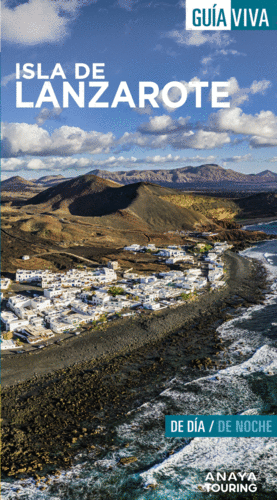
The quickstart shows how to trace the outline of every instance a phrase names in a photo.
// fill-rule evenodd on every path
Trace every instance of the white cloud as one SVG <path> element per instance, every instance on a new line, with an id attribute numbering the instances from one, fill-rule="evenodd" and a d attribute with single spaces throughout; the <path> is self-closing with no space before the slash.
<path id="1" fill-rule="evenodd" d="M 12 74 L 4 76 L 1 81 L 1 87 L 5 87 L 7 86 L 9 82 L 14 81 L 16 78 L 16 73 L 12 73 Z"/>
<path id="2" fill-rule="evenodd" d="M 210 149 L 230 143 L 230 139 L 227 133 L 199 129 L 193 132 L 193 128 L 189 123 L 190 117 L 181 117 L 174 120 L 168 115 L 149 117 L 149 122 L 142 124 L 135 133 L 125 133 L 119 142 L 123 147 L 129 147 L 133 144 L 140 147 L 151 148 L 160 148 L 171 147 L 175 149 Z"/>
<path id="3" fill-rule="evenodd" d="M 2 157 L 8 157 L 30 155 L 42 156 L 51 155 L 70 156 L 75 154 L 84 153 L 98 154 L 104 152 L 108 152 L 113 145 L 115 140 L 111 131 L 106 134 L 94 131 L 87 132 L 77 127 L 63 126 L 54 130 L 51 136 L 46 130 L 41 128 L 36 124 L 32 125 L 25 123 L 9 123 L 11 124 L 2 123 Z"/>
<path id="4" fill-rule="evenodd" d="M 254 148 L 267 147 L 276 147 L 277 145 L 277 131 L 276 129 L 275 136 L 275 137 L 254 136 L 253 136 L 250 141 L 250 146 Z"/>
<path id="5" fill-rule="evenodd" d="M 132 133 L 125 132 L 122 137 L 118 141 L 118 150 L 128 150 L 135 146 L 144 150 L 148 148 L 150 149 L 164 147 L 164 140 L 165 136 L 164 135 L 153 137 L 152 135 L 148 135 L 137 132 Z"/>
<path id="6" fill-rule="evenodd" d="M 48 132 L 40 128 L 36 125 L 31 125 L 24 123 L 9 123 L 11 124 L 2 123 L 2 153 L 3 157 L 17 156 L 23 154 L 39 154 L 43 150 L 50 146 L 51 140 Z"/>
<path id="7" fill-rule="evenodd" d="M 18 3 L 15 8 L 10 8 L 10 1 L 4 0 L 2 7 L 2 39 L 6 41 L 30 46 L 45 43 L 54 43 L 59 42 L 69 35 L 71 22 L 78 16 L 80 8 L 96 0 L 29 0 L 24 3 Z"/>
<path id="8" fill-rule="evenodd" d="M 5 87 L 12 81 L 16 80 L 16 73 L 12 73 L 12 74 L 4 76 L 1 81 L 1 87 Z M 23 74 L 23 71 L 21 71 L 21 74 Z"/>
<path id="9" fill-rule="evenodd" d="M 54 109 L 43 108 L 35 118 L 37 125 L 41 126 L 48 120 L 58 120 L 60 115 L 62 112 L 62 108 L 52 108 Z"/>
<path id="10" fill-rule="evenodd" d="M 211 64 L 213 62 L 213 58 L 210 54 L 209 56 L 206 56 L 202 58 L 201 63 L 201 64 L 206 65 Z"/>
<path id="11" fill-rule="evenodd" d="M 237 56 L 246 56 L 246 54 L 233 49 L 223 49 L 216 51 L 214 55 L 217 56 L 221 55 L 222 56 L 226 56 L 230 55 Z"/>
<path id="12" fill-rule="evenodd" d="M 174 120 L 168 115 L 162 115 L 160 116 L 156 116 L 149 119 L 149 122 L 142 124 L 138 129 L 140 132 L 154 134 L 164 134 L 173 132 L 177 130 L 187 128 L 187 124 L 190 117 L 183 118 L 181 117 L 178 119 Z"/>
<path id="13" fill-rule="evenodd" d="M 44 168 L 44 164 L 42 160 L 38 158 L 32 158 L 28 163 L 28 169 L 31 170 L 43 170 Z"/>
<path id="14" fill-rule="evenodd" d="M 9 83 L 16 80 L 16 73 L 12 73 L 12 74 L 4 76 L 1 81 L 1 85 L 2 87 L 6 87 Z M 21 77 L 26 74 L 24 70 L 21 70 L 20 73 L 20 77 Z M 34 73 L 37 74 L 36 70 Z"/>
<path id="15" fill-rule="evenodd" d="M 241 108 L 235 107 L 236 108 L 224 109 L 210 116 L 210 125 L 218 132 L 226 131 L 230 133 L 239 134 L 250 136 L 250 145 L 254 147 L 273 146 L 277 146 L 277 118 L 272 111 L 262 111 L 254 115 L 244 114 Z"/>
<path id="16" fill-rule="evenodd" d="M 216 157 L 212 155 L 205 157 L 197 155 L 193 157 L 183 157 L 176 155 L 169 154 L 165 156 L 158 155 L 150 156 L 143 158 L 116 156 L 111 156 L 105 159 L 98 160 L 86 157 L 70 158 L 59 157 L 27 158 L 15 158 L 3 159 L 2 172 L 39 171 L 37 172 L 46 171 L 61 172 L 73 170 L 75 171 L 82 170 L 88 171 L 92 169 L 110 169 L 123 168 L 127 169 L 137 167 L 150 167 L 155 168 L 164 166 L 167 168 L 171 166 L 179 165 L 185 162 L 194 163 L 199 163 L 203 162 L 210 163 L 215 161 Z"/>
<path id="17" fill-rule="evenodd" d="M 271 82 L 267 80 L 256 81 L 256 79 L 252 84 L 250 88 L 251 93 L 254 94 L 259 93 L 264 95 L 267 89 L 271 86 Z"/>
<path id="18" fill-rule="evenodd" d="M 29 171 L 41 171 L 43 170 L 48 171 L 59 172 L 64 170 L 89 168 L 93 162 L 87 158 L 75 158 L 53 157 L 32 158 L 28 158 L 11 158 L 2 160 L 2 171 L 6 171 L 15 172 L 24 170 Z"/>
<path id="19" fill-rule="evenodd" d="M 170 147 L 174 149 L 190 149 L 207 150 L 219 147 L 230 143 L 230 139 L 228 133 L 220 133 L 212 131 L 197 130 L 196 132 L 191 131 L 177 131 L 169 133 L 159 134 L 147 134 L 139 132 L 131 133 L 126 132 L 118 142 L 122 150 L 128 150 L 135 146 L 136 146 L 144 150 L 147 149 L 163 149 L 167 147 Z"/>
<path id="20" fill-rule="evenodd" d="M 181 30 L 175 29 L 170 31 L 166 33 L 166 36 L 174 40 L 177 44 L 181 45 L 190 46 L 194 46 L 198 47 L 205 44 L 214 45 L 221 47 L 225 47 L 232 43 L 233 41 L 228 33 L 223 33 L 222 31 L 212 32 L 196 30 L 190 31 L 186 30 L 185 25 Z"/>
<path id="21" fill-rule="evenodd" d="M 224 166 L 228 163 L 239 163 L 247 161 L 252 161 L 253 159 L 253 155 L 252 157 L 251 153 L 247 153 L 249 154 L 241 155 L 236 155 L 231 157 L 225 158 L 221 161 L 223 161 L 223 166 Z"/>
<path id="22" fill-rule="evenodd" d="M 24 159 L 20 158 L 12 158 L 4 159 L 4 157 L 1 161 L 1 171 L 9 171 L 13 172 L 15 171 L 19 171 L 24 167 L 26 163 Z"/>
<path id="23" fill-rule="evenodd" d="M 237 107 L 248 101 L 249 101 L 249 94 L 260 94 L 264 95 L 266 91 L 271 87 L 272 83 L 268 80 L 254 81 L 250 87 L 244 88 L 240 88 L 239 84 L 236 77 L 231 77 L 228 81 L 229 85 L 228 89 L 228 93 L 231 98 L 230 105 L 231 103 L 231 107 Z"/>
<path id="24" fill-rule="evenodd" d="M 230 143 L 231 141 L 227 133 L 221 133 L 199 130 L 194 133 L 192 132 L 189 134 L 184 133 L 180 134 L 176 134 L 173 138 L 169 137 L 168 144 L 177 149 L 193 149 L 204 150 L 217 148 Z"/>
<path id="25" fill-rule="evenodd" d="M 172 156 L 172 154 L 165 155 L 167 156 L 156 155 L 152 157 L 146 157 L 145 162 L 148 163 L 156 164 L 157 163 L 169 163 L 178 162 L 182 159 L 181 158 L 178 154 L 177 156 Z"/>

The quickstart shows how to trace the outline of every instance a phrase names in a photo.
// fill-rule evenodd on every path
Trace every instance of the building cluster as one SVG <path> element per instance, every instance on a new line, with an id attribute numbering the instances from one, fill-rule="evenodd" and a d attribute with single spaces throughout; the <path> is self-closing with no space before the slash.
<path id="1" fill-rule="evenodd" d="M 124 247 L 124 251 L 130 251 L 135 253 L 138 252 L 145 252 L 149 251 L 158 256 L 159 257 L 166 257 L 165 264 L 174 264 L 180 261 L 189 262 L 193 262 L 193 257 L 187 254 L 183 249 L 178 246 L 168 246 L 167 248 L 157 249 L 154 244 L 149 244 L 146 246 L 141 246 L 137 244 L 132 244 L 134 245 Z"/>
<path id="2" fill-rule="evenodd" d="M 224 251 L 232 247 L 225 242 L 223 243 L 214 243 L 214 246 L 212 250 L 208 252 L 204 259 L 208 264 L 208 279 L 210 283 L 210 286 L 212 290 L 224 285 L 225 284 L 224 275 L 223 262 L 221 257 Z"/>
<path id="3" fill-rule="evenodd" d="M 117 261 L 111 261 L 107 267 L 100 267 L 96 269 L 72 269 L 65 273 L 54 273 L 48 270 L 16 270 L 16 282 L 37 284 L 43 289 L 43 295 L 34 294 L 29 296 L 19 294 L 8 297 L 7 308 L 2 310 L 1 315 L 2 324 L 7 332 L 11 332 L 20 339 L 32 344 L 45 340 L 57 334 L 69 332 L 78 333 L 77 329 L 88 324 L 106 319 L 112 319 L 117 315 L 127 316 L 134 313 L 135 309 L 145 308 L 153 311 L 176 304 L 176 298 L 186 298 L 186 294 L 202 289 L 210 284 L 213 289 L 224 284 L 223 275 L 223 264 L 221 258 L 222 252 L 228 248 L 228 244 L 215 244 L 213 249 L 205 254 L 203 263 L 185 270 L 172 270 L 144 276 L 129 272 L 122 273 L 119 278 L 116 272 L 119 266 Z M 172 260 L 189 262 L 195 260 L 191 255 L 187 255 L 184 249 L 174 246 L 158 249 L 153 245 L 142 247 L 138 245 L 132 245 L 124 249 L 134 252 L 150 251 L 167 262 Z M 2 279 L 4 290 L 10 285 L 10 280 Z M 8 349 L 12 346 L 6 337 Z M 5 342 L 2 338 L 2 347 L 5 347 Z"/>

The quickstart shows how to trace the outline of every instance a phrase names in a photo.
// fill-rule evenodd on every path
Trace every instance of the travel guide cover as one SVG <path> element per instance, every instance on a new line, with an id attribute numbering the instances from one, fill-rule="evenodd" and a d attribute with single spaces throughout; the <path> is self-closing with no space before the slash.
<path id="1" fill-rule="evenodd" d="M 277 13 L 275 3 L 244 0 L 145 0 L 2 0 L 2 166 L 1 219 L 1 382 L 2 477 L 1 496 L 4 500 L 136 500 L 277 499 L 276 473 L 277 419 L 276 413 L 277 341 L 277 178 L 276 43 Z"/>

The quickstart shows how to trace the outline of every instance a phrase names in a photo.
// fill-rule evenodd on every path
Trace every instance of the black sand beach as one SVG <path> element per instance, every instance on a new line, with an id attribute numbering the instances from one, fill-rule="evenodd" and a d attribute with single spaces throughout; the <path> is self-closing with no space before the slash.
<path id="1" fill-rule="evenodd" d="M 116 321 L 101 330 L 96 330 L 67 340 L 59 346 L 55 345 L 31 354 L 2 356 L 2 382 L 3 386 L 2 415 L 3 440 L 2 469 L 4 476 L 40 476 L 71 464 L 74 456 L 81 449 L 90 449 L 97 457 L 103 448 L 113 446 L 113 427 L 115 419 L 119 419 L 148 398 L 158 394 L 164 383 L 179 366 L 189 365 L 193 370 L 218 367 L 217 353 L 225 349 L 215 330 L 223 320 L 229 319 L 238 306 L 247 306 L 263 301 L 263 293 L 266 286 L 264 269 L 258 264 L 228 251 L 225 255 L 225 265 L 227 273 L 227 286 L 222 290 L 203 294 L 192 302 L 154 314 Z"/>

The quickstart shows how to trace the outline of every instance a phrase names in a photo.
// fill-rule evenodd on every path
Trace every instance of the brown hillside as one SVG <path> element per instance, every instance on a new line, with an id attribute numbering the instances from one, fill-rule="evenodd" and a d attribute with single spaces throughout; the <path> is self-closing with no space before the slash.
<path id="1" fill-rule="evenodd" d="M 86 216 L 103 215 L 108 209 L 109 202 L 112 202 L 114 192 L 121 186 L 112 181 L 102 179 L 92 175 L 85 175 L 71 179 L 49 188 L 29 200 L 28 204 L 33 205 L 37 205 L 40 211 L 46 210 L 51 211 L 59 211 L 76 215 Z"/>
<path id="2" fill-rule="evenodd" d="M 150 184 L 140 183 L 132 186 L 137 186 L 136 195 L 128 208 L 129 212 L 134 214 L 142 220 L 146 222 L 148 226 L 156 230 L 185 229 L 190 229 L 194 227 L 198 224 L 204 224 L 208 222 L 204 215 L 193 210 L 182 207 L 179 207 L 163 198 L 176 193 L 174 190 Z M 128 186 L 124 186 L 125 190 Z"/>
<path id="3" fill-rule="evenodd" d="M 25 201 L 32 197 L 36 194 L 40 192 L 44 188 L 32 181 L 27 180 L 19 176 L 14 176 L 10 178 L 1 182 L 1 204 L 10 203 L 20 203 Z"/>
<path id="4" fill-rule="evenodd" d="M 125 186 L 121 186 L 111 181 L 104 180 L 92 175 L 85 175 L 60 184 L 44 191 L 28 201 L 27 209 L 37 213 L 52 212 L 74 216 L 95 218 L 104 216 L 105 220 L 112 225 L 120 220 L 120 226 L 133 225 L 142 229 L 150 228 L 161 231 L 184 228 L 189 229 L 193 228 L 197 223 L 204 224 L 208 222 L 204 215 L 189 208 L 177 206 L 164 198 L 177 194 L 175 190 L 148 183 L 137 183 Z"/>
<path id="5" fill-rule="evenodd" d="M 1 182 L 1 190 L 4 191 L 12 191 L 14 192 L 19 191 L 21 192 L 26 190 L 28 191 L 34 189 L 32 190 L 37 190 L 38 186 L 35 182 L 29 181 L 19 176 L 14 176 L 10 178 Z"/>

